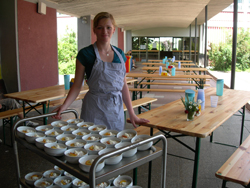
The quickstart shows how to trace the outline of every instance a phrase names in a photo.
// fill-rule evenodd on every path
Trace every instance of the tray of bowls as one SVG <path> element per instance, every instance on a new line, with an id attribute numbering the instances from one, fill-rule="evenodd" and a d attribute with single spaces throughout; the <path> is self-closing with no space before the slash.
<path id="1" fill-rule="evenodd" d="M 90 186 L 85 182 L 75 177 L 57 166 L 54 166 L 54 168 L 43 172 L 31 172 L 25 175 L 24 180 L 22 183 L 23 186 L 26 187 L 45 188 L 43 187 L 50 188 L 71 188 L 69 187 L 76 188 L 89 188 Z M 132 188 L 141 188 L 143 187 L 137 185 L 133 185 L 133 180 L 130 176 L 126 175 L 118 175 L 118 176 L 108 180 L 100 183 L 95 186 L 97 188 L 117 188 L 121 187 Z"/>
<path id="2" fill-rule="evenodd" d="M 151 137 L 148 135 L 137 135 L 136 131 L 132 129 L 126 129 L 119 132 L 115 130 L 108 130 L 105 125 L 96 125 L 91 122 L 85 122 L 81 119 L 71 119 L 67 121 L 55 121 L 50 124 L 52 125 L 40 125 L 35 128 L 26 126 L 21 126 L 17 127 L 17 132 L 16 141 L 22 144 L 29 149 L 66 171 L 87 184 L 89 183 L 89 176 L 90 168 L 93 162 L 98 156 L 130 145 L 136 142 L 144 140 Z M 152 146 L 154 142 L 150 142 L 133 148 L 117 155 L 108 158 L 100 162 L 97 166 L 95 175 L 97 183 L 101 183 L 116 176 L 154 159 L 162 155 L 162 149 L 158 147 Z M 116 186 L 119 187 L 127 187 L 128 185 L 124 186 Z M 54 182 L 52 183 L 58 185 Z"/>

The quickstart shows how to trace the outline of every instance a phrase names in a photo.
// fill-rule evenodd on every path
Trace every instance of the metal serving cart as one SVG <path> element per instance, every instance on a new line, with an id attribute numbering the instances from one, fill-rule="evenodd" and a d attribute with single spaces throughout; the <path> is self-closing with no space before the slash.
<path id="1" fill-rule="evenodd" d="M 90 173 L 83 172 L 77 164 L 71 164 L 66 162 L 65 156 L 59 157 L 54 157 L 49 155 L 42 150 L 38 148 L 33 144 L 28 143 L 25 139 L 21 138 L 16 134 L 18 125 L 28 120 L 33 120 L 39 118 L 43 118 L 52 116 L 57 114 L 55 113 L 49 113 L 51 114 L 46 114 L 23 119 L 19 121 L 14 125 L 12 135 L 14 145 L 13 147 L 15 155 L 17 176 L 18 185 L 29 188 L 31 185 L 26 184 L 24 178 L 21 177 L 20 172 L 18 149 L 17 142 L 21 144 L 33 152 L 37 154 L 41 157 L 63 169 L 77 178 L 89 184 L 90 188 L 95 188 L 95 185 L 102 182 L 112 178 L 123 173 L 133 169 L 145 163 L 152 161 L 152 160 L 162 156 L 162 160 L 161 187 L 165 188 L 166 167 L 167 151 L 167 142 L 166 138 L 162 135 L 158 135 L 142 141 L 137 142 L 102 155 L 101 155 L 95 159 L 90 169 Z M 96 168 L 100 161 L 102 161 L 110 157 L 142 145 L 155 140 L 162 140 L 163 144 L 162 148 L 157 147 L 153 146 L 151 149 L 144 151 L 139 151 L 135 156 L 127 158 L 123 158 L 121 162 L 116 165 L 107 165 L 99 172 L 95 172 Z M 61 114 L 70 113 L 74 113 L 75 117 L 78 118 L 78 114 L 76 110 L 71 109 L 63 112 Z"/>

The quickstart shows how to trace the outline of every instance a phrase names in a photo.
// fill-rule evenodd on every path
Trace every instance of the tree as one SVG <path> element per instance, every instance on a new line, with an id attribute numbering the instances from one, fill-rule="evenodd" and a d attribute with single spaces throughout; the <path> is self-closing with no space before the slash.
<path id="1" fill-rule="evenodd" d="M 211 49 L 209 51 L 209 59 L 214 70 L 226 71 L 230 71 L 231 70 L 232 58 L 232 36 L 228 35 L 225 43 L 219 43 L 219 45 L 212 44 L 210 45 Z M 243 29 L 239 29 L 239 31 L 237 37 L 236 61 L 236 70 L 239 71 L 244 71 L 250 68 L 250 60 L 249 62 L 250 54 L 250 34 L 248 30 L 246 31 Z"/>
<path id="2" fill-rule="evenodd" d="M 66 31 L 66 32 L 63 37 L 58 40 L 58 59 L 59 73 L 60 75 L 69 74 L 74 74 L 75 72 L 75 61 L 78 50 L 77 49 L 77 43 L 76 34 L 73 30 L 69 30 L 67 26 Z"/>

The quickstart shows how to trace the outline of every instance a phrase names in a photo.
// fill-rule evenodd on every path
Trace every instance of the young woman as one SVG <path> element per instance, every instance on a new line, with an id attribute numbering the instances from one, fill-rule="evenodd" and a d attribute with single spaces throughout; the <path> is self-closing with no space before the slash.
<path id="1" fill-rule="evenodd" d="M 57 111 L 57 115 L 53 117 L 59 120 L 62 111 L 66 110 L 79 94 L 81 88 L 85 73 L 87 77 L 87 82 L 89 89 L 83 100 L 82 106 L 81 117 L 84 121 L 102 125 L 106 125 L 108 129 L 117 130 L 119 131 L 124 129 L 124 118 L 123 101 L 128 109 L 130 120 L 134 127 L 138 124 L 144 124 L 148 122 L 148 120 L 138 118 L 134 112 L 132 106 L 128 87 L 126 83 L 125 71 L 125 64 L 126 58 L 121 49 L 110 45 L 111 38 L 115 31 L 115 21 L 112 15 L 106 12 L 101 12 L 95 16 L 93 30 L 96 35 L 97 40 L 94 44 L 84 48 L 79 51 L 77 56 L 76 63 L 75 80 L 63 105 L 53 111 Z"/>

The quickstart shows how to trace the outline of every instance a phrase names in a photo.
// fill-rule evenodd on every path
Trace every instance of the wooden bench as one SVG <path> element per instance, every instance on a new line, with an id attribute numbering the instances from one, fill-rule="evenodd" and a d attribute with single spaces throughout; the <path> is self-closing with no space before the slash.
<path id="1" fill-rule="evenodd" d="M 185 89 L 155 89 L 149 88 L 151 89 L 145 88 L 129 88 L 129 91 L 133 92 L 132 96 L 132 100 L 138 99 L 137 98 L 137 94 L 140 93 L 140 98 L 142 98 L 142 92 L 171 92 L 184 93 L 185 91 Z M 196 93 L 199 90 L 195 90 Z"/>
<path id="2" fill-rule="evenodd" d="M 247 138 L 242 144 L 231 156 L 215 174 L 216 177 L 221 179 L 223 180 L 222 187 L 223 188 L 227 187 L 226 186 L 226 182 L 229 181 L 239 184 L 240 184 L 245 187 L 250 187 L 250 136 L 247 137 Z"/>
<path id="3" fill-rule="evenodd" d="M 171 83 L 157 82 L 142 82 L 138 84 L 141 85 L 163 85 L 178 86 L 197 86 L 197 84 L 191 83 Z M 204 86 L 209 87 L 210 87 L 210 84 L 203 84 Z"/>
<path id="4" fill-rule="evenodd" d="M 15 119 L 18 115 L 23 114 L 23 108 L 16 108 L 18 109 L 9 110 L 2 112 L 0 112 L 0 118 L 2 119 L 3 129 L 3 143 L 7 145 L 9 144 L 6 144 L 5 127 L 8 124 L 10 124 L 10 132 L 12 131 L 12 127 L 14 123 Z M 42 105 L 40 105 L 36 107 L 37 110 L 42 109 Z M 30 110 L 29 108 L 26 108 L 25 112 L 30 111 Z M 11 144 L 8 146 L 12 146 L 12 133 L 11 136 Z M 35 110 L 33 109 L 31 110 L 31 111 Z"/>
<path id="5" fill-rule="evenodd" d="M 169 80 L 174 81 L 190 81 L 190 79 L 184 78 L 177 78 L 171 77 L 173 78 L 166 78 L 168 79 L 164 78 L 155 78 L 152 80 L 160 80 L 171 81 Z M 194 80 L 199 81 L 198 79 L 192 79 L 194 82 Z M 206 81 L 210 81 L 210 79 L 206 79 L 205 81 L 208 82 Z M 149 79 L 145 78 L 145 80 L 151 80 L 153 79 Z"/>

